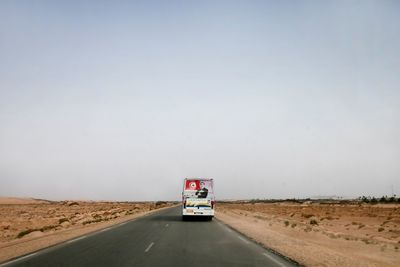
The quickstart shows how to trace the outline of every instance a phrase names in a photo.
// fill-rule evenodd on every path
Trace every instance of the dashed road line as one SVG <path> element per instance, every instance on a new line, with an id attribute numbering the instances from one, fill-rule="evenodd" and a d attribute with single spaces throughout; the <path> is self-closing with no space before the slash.
<path id="1" fill-rule="evenodd" d="M 147 253 L 151 248 L 154 244 L 154 242 L 151 242 L 149 246 L 145 249 L 145 253 Z"/>
<path id="2" fill-rule="evenodd" d="M 268 258 L 274 262 L 278 265 L 282 267 L 286 267 L 287 266 L 283 263 L 279 261 L 270 255 L 266 253 L 262 253 L 264 256 Z M 222 222 L 217 221 L 219 225 L 226 229 L 228 231 L 232 233 L 234 231 L 228 227 L 224 224 L 220 223 Z M 238 238 L 247 244 L 250 244 L 250 241 L 246 239 L 241 236 L 238 236 Z"/>
<path id="3" fill-rule="evenodd" d="M 286 267 L 286 265 L 285 265 L 279 261 L 277 260 L 273 257 L 266 253 L 263 253 L 263 255 L 273 261 L 277 264 L 282 267 Z"/>
<path id="4" fill-rule="evenodd" d="M 166 224 L 165 227 L 168 227 L 169 225 L 170 224 Z"/>
<path id="5" fill-rule="evenodd" d="M 0 267 L 6 266 L 11 264 L 22 260 L 28 258 L 37 254 L 37 252 L 33 253 L 32 253 L 16 259 L 2 264 L 0 264 Z"/>
<path id="6" fill-rule="evenodd" d="M 223 228 L 229 231 L 230 232 L 232 232 L 232 230 L 228 227 L 219 221 L 216 222 Z"/>
<path id="7" fill-rule="evenodd" d="M 82 236 L 68 241 L 65 243 L 70 243 L 75 242 L 82 239 L 86 238 L 88 236 Z"/>
<path id="8" fill-rule="evenodd" d="M 247 244 L 251 243 L 250 242 L 244 238 L 240 236 L 237 237 Z"/>

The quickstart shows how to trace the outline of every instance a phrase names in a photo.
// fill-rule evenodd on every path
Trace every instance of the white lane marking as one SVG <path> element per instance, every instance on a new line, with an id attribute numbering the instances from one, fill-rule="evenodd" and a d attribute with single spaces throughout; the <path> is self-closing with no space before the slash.
<path id="1" fill-rule="evenodd" d="M 147 253 L 151 248 L 154 244 L 154 242 L 150 243 L 150 245 L 146 248 L 145 252 Z"/>
<path id="2" fill-rule="evenodd" d="M 116 226 L 121 226 L 127 224 L 127 222 L 124 222 L 119 224 Z"/>
<path id="3" fill-rule="evenodd" d="M 87 237 L 88 236 L 82 236 L 77 238 L 76 238 L 72 240 L 67 241 L 66 243 L 70 243 L 83 239 Z"/>
<path id="4" fill-rule="evenodd" d="M 247 244 L 251 243 L 250 242 L 244 238 L 240 236 L 237 237 Z"/>
<path id="5" fill-rule="evenodd" d="M 100 232 L 104 232 L 110 230 L 112 228 L 105 228 L 101 230 L 100 231 Z"/>
<path id="6" fill-rule="evenodd" d="M 218 221 L 216 222 L 222 227 L 228 231 L 232 233 L 232 230 L 230 228 Z"/>
<path id="7" fill-rule="evenodd" d="M 264 253 L 262 254 L 268 258 L 273 261 L 280 266 L 285 267 L 287 266 L 285 265 L 274 258 L 268 254 L 266 253 Z"/>
<path id="8" fill-rule="evenodd" d="M 37 252 L 33 253 L 32 253 L 28 255 L 21 257 L 5 263 L 1 264 L 0 263 L 0 267 L 6 266 L 11 264 L 22 260 L 28 258 L 37 254 Z"/>
<path id="9" fill-rule="evenodd" d="M 169 225 L 170 224 L 166 224 L 165 227 L 168 227 Z"/>

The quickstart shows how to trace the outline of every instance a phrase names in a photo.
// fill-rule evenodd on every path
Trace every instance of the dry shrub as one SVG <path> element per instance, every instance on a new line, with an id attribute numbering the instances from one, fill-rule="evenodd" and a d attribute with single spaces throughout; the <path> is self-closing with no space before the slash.
<path id="1" fill-rule="evenodd" d="M 26 235 L 32 232 L 39 231 L 41 230 L 39 229 L 26 229 L 28 230 L 21 231 L 17 236 L 17 238 L 21 238 Z"/>
<path id="2" fill-rule="evenodd" d="M 59 224 L 61 224 L 61 223 L 69 221 L 68 218 L 60 218 L 59 220 Z"/>

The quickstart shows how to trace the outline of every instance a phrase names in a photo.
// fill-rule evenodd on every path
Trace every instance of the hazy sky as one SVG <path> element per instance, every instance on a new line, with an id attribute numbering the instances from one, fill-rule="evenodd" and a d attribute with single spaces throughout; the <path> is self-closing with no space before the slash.
<path id="1" fill-rule="evenodd" d="M 0 195 L 60 199 L 94 199 L 141 200 L 180 199 L 183 177 L 211 177 L 215 179 L 216 198 L 259 198 L 304 197 L 319 195 L 337 195 L 350 196 L 391 194 L 391 186 L 400 195 L 400 1 L 394 1 L 75 1 L 4 1 L 0 2 Z"/>

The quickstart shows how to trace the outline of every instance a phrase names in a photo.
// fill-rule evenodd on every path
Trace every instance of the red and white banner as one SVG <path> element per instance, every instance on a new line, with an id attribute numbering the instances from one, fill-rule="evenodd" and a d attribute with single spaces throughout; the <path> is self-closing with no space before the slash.
<path id="1" fill-rule="evenodd" d="M 186 190 L 199 190 L 200 188 L 200 180 L 186 180 L 185 189 Z"/>
<path id="2" fill-rule="evenodd" d="M 213 181 L 211 180 L 192 179 L 191 179 L 187 179 L 189 180 L 185 180 L 185 184 L 184 191 L 197 191 L 203 189 L 201 188 L 205 188 L 210 192 L 214 191 L 213 190 Z"/>

